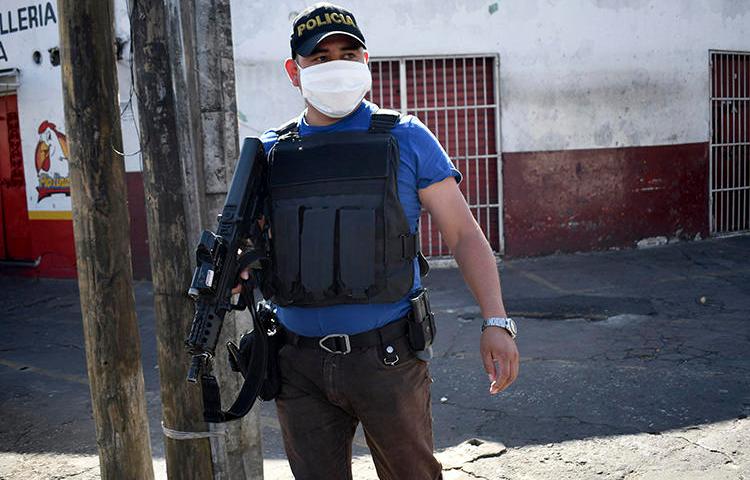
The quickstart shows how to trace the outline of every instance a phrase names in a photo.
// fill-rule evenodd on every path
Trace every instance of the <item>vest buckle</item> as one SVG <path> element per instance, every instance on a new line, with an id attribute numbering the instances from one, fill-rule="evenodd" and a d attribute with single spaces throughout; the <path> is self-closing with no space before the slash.
<path id="1" fill-rule="evenodd" d="M 403 259 L 408 259 L 410 260 L 417 256 L 419 249 L 419 242 L 417 234 L 410 233 L 408 234 L 403 234 L 399 235 L 401 242 L 401 255 Z"/>
<path id="2" fill-rule="evenodd" d="M 330 353 L 337 354 L 341 354 L 345 355 L 351 352 L 351 345 L 349 335 L 345 334 L 332 334 L 324 337 L 319 340 L 319 346 L 324 350 Z M 333 348 L 328 347 L 325 343 L 329 340 L 333 340 Z M 343 349 L 338 347 L 342 346 L 339 339 L 343 339 Z"/>

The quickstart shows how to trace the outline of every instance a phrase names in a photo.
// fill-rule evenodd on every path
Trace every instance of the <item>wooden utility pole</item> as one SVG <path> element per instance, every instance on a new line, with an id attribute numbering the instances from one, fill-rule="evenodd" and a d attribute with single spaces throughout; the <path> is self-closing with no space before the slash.
<path id="1" fill-rule="evenodd" d="M 186 199 L 177 133 L 186 126 L 178 121 L 175 104 L 178 93 L 173 88 L 164 0 L 139 0 L 133 4 L 131 28 L 134 56 L 146 199 L 148 232 L 155 305 L 158 357 L 164 425 L 170 430 L 192 433 L 194 438 L 177 439 L 169 435 L 165 436 L 167 471 L 170 479 L 213 479 L 211 448 L 208 437 L 208 425 L 204 422 L 200 386 L 186 382 L 189 359 L 183 344 L 194 314 L 194 304 L 186 295 L 191 279 L 194 244 L 187 239 Z"/>
<path id="2" fill-rule="evenodd" d="M 238 130 L 230 4 L 230 0 L 166 0 L 168 7 L 168 20 L 174 87 L 182 93 L 177 97 L 177 112 L 183 126 L 179 131 L 186 200 L 190 214 L 188 220 L 190 238 L 195 244 L 202 229 L 216 229 L 216 216 L 222 207 L 238 156 Z M 261 479 L 263 475 L 260 423 L 260 401 L 242 420 L 227 423 L 224 437 L 212 437 L 212 450 L 214 461 L 214 479 L 219 480 Z M 231 371 L 223 354 L 217 354 L 214 371 L 221 386 L 225 404 L 233 399 L 241 387 L 242 377 Z M 242 333 L 252 328 L 252 322 L 247 311 L 227 316 L 218 345 L 224 345 L 227 340 L 238 341 Z"/>
<path id="3" fill-rule="evenodd" d="M 139 334 L 136 320 L 132 278 L 126 186 L 123 157 L 115 152 L 122 150 L 113 28 L 113 0 L 60 0 L 58 4 L 65 120 L 70 149 L 70 171 L 73 223 L 88 372 L 102 479 L 154 479 L 145 399 Z"/>

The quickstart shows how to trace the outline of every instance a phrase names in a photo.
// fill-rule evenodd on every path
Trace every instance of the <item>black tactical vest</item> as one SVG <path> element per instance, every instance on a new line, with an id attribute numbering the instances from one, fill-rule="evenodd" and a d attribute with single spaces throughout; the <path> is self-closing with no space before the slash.
<path id="1" fill-rule="evenodd" d="M 288 124 L 278 131 L 281 135 L 269 154 L 269 177 L 272 259 L 271 289 L 273 302 L 281 306 L 325 306 L 337 304 L 396 302 L 411 290 L 414 278 L 413 259 L 420 255 L 420 267 L 426 274 L 426 262 L 418 251 L 418 235 L 410 233 L 409 225 L 398 196 L 397 176 L 400 159 L 398 142 L 390 132 L 399 119 L 398 111 L 380 110 L 372 115 L 369 131 L 324 133 L 300 137 L 295 124 Z"/>

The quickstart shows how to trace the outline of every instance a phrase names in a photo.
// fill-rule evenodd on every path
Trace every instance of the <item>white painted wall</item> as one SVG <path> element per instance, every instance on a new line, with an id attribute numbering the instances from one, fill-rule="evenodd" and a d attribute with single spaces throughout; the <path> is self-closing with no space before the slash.
<path id="1" fill-rule="evenodd" d="M 364 33 L 372 56 L 441 55 L 476 53 L 499 53 L 501 62 L 502 144 L 505 152 L 691 143 L 708 141 L 708 49 L 750 50 L 750 0 L 498 0 L 475 1 L 441 0 L 342 0 L 341 4 L 351 9 Z M 281 65 L 289 53 L 290 18 L 309 3 L 304 1 L 232 0 L 237 79 L 238 107 L 246 119 L 240 134 L 251 134 L 276 125 L 298 113 L 302 105 L 298 94 L 289 86 Z M 496 3 L 497 10 L 490 14 L 490 7 Z"/>
<path id="2" fill-rule="evenodd" d="M 55 194 L 40 200 L 36 190 L 40 178 L 35 166 L 35 153 L 38 143 L 43 140 L 38 132 L 39 125 L 45 121 L 55 124 L 59 132 L 65 134 L 65 127 L 60 66 L 51 65 L 48 49 L 59 46 L 59 17 L 56 1 L 2 0 L 0 7 L 0 69 L 16 68 L 20 70 L 20 84 L 16 90 L 26 185 L 27 202 L 30 218 L 44 218 L 47 212 L 65 212 L 71 210 L 70 197 L 60 194 Z M 135 132 L 135 122 L 131 112 L 126 111 L 123 116 L 124 153 L 138 152 L 138 141 Z M 127 103 L 130 86 L 130 75 L 127 58 L 118 62 L 121 109 Z M 117 0 L 115 12 L 116 18 L 115 35 L 124 38 L 129 38 L 125 0 Z M 31 28 L 28 21 L 28 9 L 40 6 L 45 15 L 50 9 L 52 14 L 45 17 L 48 21 Z M 126 156 L 125 163 L 127 171 L 141 171 L 140 154 Z M 40 64 L 33 63 L 33 51 L 39 51 L 43 56 Z M 63 155 L 61 149 L 55 144 L 53 155 L 56 160 Z"/>
<path id="3" fill-rule="evenodd" d="M 373 56 L 404 56 L 499 53 L 501 61 L 502 139 L 505 152 L 670 144 L 705 142 L 708 138 L 708 49 L 750 51 L 750 0 L 523 0 L 475 1 L 441 0 L 381 1 L 350 0 L 343 3 L 355 13 Z M 298 114 L 303 105 L 298 93 L 289 83 L 281 65 L 289 53 L 290 19 L 310 2 L 298 0 L 232 0 L 240 135 L 255 135 Z M 57 21 L 28 30 L 0 33 L 0 68 L 20 68 L 21 84 L 17 91 L 29 210 L 42 211 L 70 211 L 70 199 L 57 194 L 37 202 L 36 189 L 39 180 L 34 165 L 34 153 L 40 138 L 37 129 L 44 119 L 64 130 L 60 67 L 50 66 L 48 49 L 59 45 Z M 141 171 L 135 118 L 126 110 L 122 120 L 126 171 Z M 57 20 L 57 2 L 31 2 L 27 0 L 3 0 L 0 9 L 4 30 L 8 30 L 9 15 L 17 20 L 19 8 L 50 4 Z M 131 88 L 126 46 L 126 58 L 118 63 L 121 108 L 126 106 Z M 116 35 L 129 40 L 125 0 L 115 0 Z M 32 53 L 38 49 L 43 55 L 42 65 L 33 64 Z M 490 7 L 496 3 L 497 10 L 490 14 Z"/>

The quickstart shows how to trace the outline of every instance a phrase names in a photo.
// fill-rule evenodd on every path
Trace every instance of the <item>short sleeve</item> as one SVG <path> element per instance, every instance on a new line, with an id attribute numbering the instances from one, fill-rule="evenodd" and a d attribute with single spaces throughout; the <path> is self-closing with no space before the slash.
<path id="1" fill-rule="evenodd" d="M 453 163 L 434 134 L 416 117 L 411 117 L 409 122 L 410 132 L 409 137 L 412 143 L 412 147 L 417 157 L 416 173 L 417 177 L 417 188 L 422 189 L 441 181 L 450 176 L 454 176 L 456 183 L 460 183 L 462 179 L 462 175 Z"/>
<path id="2" fill-rule="evenodd" d="M 266 154 L 268 154 L 271 149 L 278 139 L 278 135 L 275 129 L 266 130 L 261 136 L 259 140 L 263 143 Z"/>

